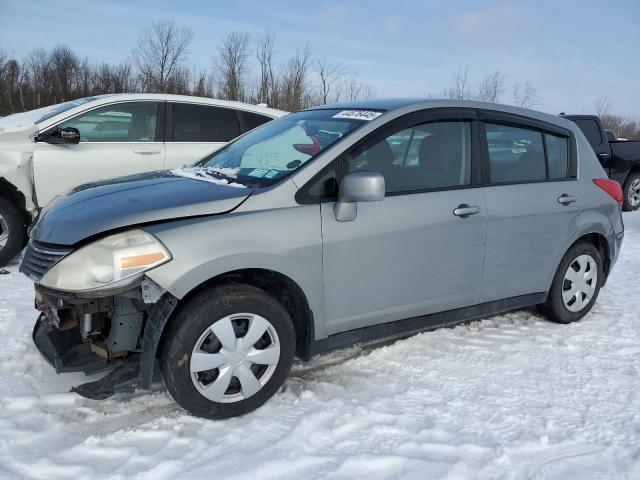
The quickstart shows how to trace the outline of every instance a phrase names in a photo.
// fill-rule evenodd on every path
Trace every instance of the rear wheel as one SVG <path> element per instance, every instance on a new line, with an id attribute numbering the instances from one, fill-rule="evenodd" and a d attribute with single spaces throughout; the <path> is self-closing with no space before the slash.
<path id="1" fill-rule="evenodd" d="M 624 191 L 623 210 L 628 211 L 632 211 L 637 210 L 640 206 L 640 172 L 635 172 L 630 174 L 625 183 L 624 187 Z"/>
<path id="2" fill-rule="evenodd" d="M 249 285 L 226 285 L 205 291 L 192 298 L 177 314 L 166 333 L 161 352 L 161 365 L 167 387 L 172 396 L 181 406 L 194 415 L 215 419 L 232 417 L 248 413 L 265 403 L 282 385 L 290 369 L 295 349 L 295 333 L 289 315 L 279 302 L 262 290 Z"/>
<path id="3" fill-rule="evenodd" d="M 5 266 L 20 250 L 24 243 L 26 233 L 25 228 L 24 219 L 18 208 L 5 198 L 0 197 L 0 266 Z"/>
<path id="4" fill-rule="evenodd" d="M 584 242 L 572 246 L 565 255 L 555 275 L 546 303 L 540 306 L 541 312 L 552 321 L 565 324 L 577 321 L 590 311 L 598 296 L 603 277 L 602 259 L 599 250 L 592 244 Z"/>

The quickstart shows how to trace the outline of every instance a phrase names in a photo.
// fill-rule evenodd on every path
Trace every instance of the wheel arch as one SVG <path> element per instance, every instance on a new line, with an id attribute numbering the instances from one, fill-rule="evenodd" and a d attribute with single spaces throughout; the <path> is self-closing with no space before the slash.
<path id="1" fill-rule="evenodd" d="M 558 259 L 556 260 L 554 269 L 548 283 L 549 287 L 562 260 L 570 248 L 579 243 L 584 242 L 593 244 L 600 252 L 603 263 L 604 278 L 602 284 L 604 286 L 608 277 L 612 263 L 612 246 L 605 233 L 596 228 L 592 228 L 577 233 L 570 242 L 568 242 Z"/>
<path id="2" fill-rule="evenodd" d="M 28 227 L 31 222 L 31 217 L 26 208 L 26 203 L 27 203 L 25 195 L 14 185 L 5 178 L 0 176 L 0 195 L 11 202 L 12 204 L 16 206 L 21 213 L 24 219 L 25 227 Z"/>
<path id="3" fill-rule="evenodd" d="M 307 359 L 311 351 L 310 347 L 314 337 L 314 322 L 313 313 L 310 307 L 308 299 L 300 285 L 287 275 L 274 270 L 263 268 L 243 268 L 222 273 L 211 278 L 192 288 L 180 301 L 163 326 L 156 350 L 156 355 L 159 350 L 168 326 L 176 317 L 182 305 L 186 304 L 189 299 L 203 291 L 222 285 L 235 283 L 254 286 L 264 291 L 273 297 L 285 308 L 292 320 L 296 336 L 296 356 Z"/>

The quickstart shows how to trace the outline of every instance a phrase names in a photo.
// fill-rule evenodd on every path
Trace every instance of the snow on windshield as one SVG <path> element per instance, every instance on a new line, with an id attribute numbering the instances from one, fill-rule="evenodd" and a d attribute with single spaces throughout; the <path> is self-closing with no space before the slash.
<path id="1" fill-rule="evenodd" d="M 214 176 L 216 173 L 222 176 L 236 179 L 239 168 L 216 168 L 195 166 L 197 167 L 183 167 L 171 170 L 171 173 L 177 176 L 199 180 L 221 185 L 242 188 L 248 188 L 244 185 L 236 182 L 231 182 L 226 178 L 218 178 Z"/>

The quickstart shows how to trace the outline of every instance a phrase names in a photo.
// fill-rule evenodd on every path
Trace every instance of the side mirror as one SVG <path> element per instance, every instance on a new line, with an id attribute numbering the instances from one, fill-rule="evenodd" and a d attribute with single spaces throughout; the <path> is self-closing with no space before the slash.
<path id="1" fill-rule="evenodd" d="M 385 195 L 385 182 L 384 178 L 380 173 L 373 171 L 365 171 L 363 170 L 350 173 L 344 176 L 339 189 L 338 198 L 334 208 L 334 213 L 337 221 L 350 221 L 355 220 L 357 213 L 357 202 L 363 202 L 380 201 L 384 199 Z"/>
<path id="2" fill-rule="evenodd" d="M 71 127 L 63 127 L 47 135 L 41 136 L 38 137 L 38 141 L 43 141 L 50 144 L 78 144 L 80 141 L 80 133 L 78 129 Z"/>

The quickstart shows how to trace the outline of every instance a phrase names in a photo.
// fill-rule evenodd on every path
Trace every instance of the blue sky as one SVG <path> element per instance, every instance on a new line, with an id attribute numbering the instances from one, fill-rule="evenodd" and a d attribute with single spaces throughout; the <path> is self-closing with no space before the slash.
<path id="1" fill-rule="evenodd" d="M 608 95 L 617 114 L 640 117 L 640 2 L 636 0 L 598 1 L 471 1 L 449 0 L 414 1 L 348 1 L 330 2 L 298 0 L 273 2 L 248 0 L 226 1 L 90 1 L 68 2 L 32 0 L 0 0 L 0 49 L 20 57 L 26 56 L 33 48 L 66 44 L 91 61 L 118 61 L 130 55 L 140 33 L 154 21 L 169 19 L 192 28 L 194 37 L 189 53 L 189 63 L 210 69 L 217 44 L 229 32 L 239 29 L 257 37 L 267 29 L 275 34 L 277 55 L 282 61 L 307 42 L 316 56 L 326 56 L 358 74 L 375 88 L 378 96 L 440 96 L 458 66 L 468 67 L 470 79 L 476 81 L 499 68 L 507 77 L 507 90 L 502 98 L 509 101 L 513 81 L 530 81 L 538 87 L 541 103 L 536 108 L 553 113 L 560 112 L 591 113 L 598 95 Z"/>

